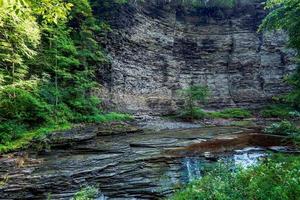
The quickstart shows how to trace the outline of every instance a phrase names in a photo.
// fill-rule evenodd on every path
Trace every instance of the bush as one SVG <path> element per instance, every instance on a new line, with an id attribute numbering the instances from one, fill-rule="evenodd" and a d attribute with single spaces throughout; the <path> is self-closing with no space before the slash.
<path id="1" fill-rule="evenodd" d="M 3 123 L 3 121 L 8 121 L 12 120 L 24 125 L 33 126 L 38 126 L 48 121 L 49 119 L 50 108 L 49 105 L 39 98 L 39 96 L 32 91 L 28 91 L 24 89 L 20 88 L 15 88 L 11 86 L 10 87 L 6 87 L 0 91 L 0 119 Z"/>
<path id="2" fill-rule="evenodd" d="M 300 134 L 300 130 L 293 124 L 290 122 L 286 120 L 285 120 L 278 123 L 274 123 L 266 128 L 265 128 L 264 132 L 268 134 L 282 135 L 285 136 L 291 136 L 296 134 Z"/>
<path id="3" fill-rule="evenodd" d="M 179 90 L 179 93 L 182 98 L 183 96 L 184 101 L 184 105 L 183 109 L 179 112 L 179 117 L 180 117 L 187 120 L 202 119 L 205 115 L 205 114 L 197 105 L 199 102 L 204 103 L 209 95 L 209 91 L 207 87 L 202 86 L 198 85 L 194 85 L 185 89 Z"/>
<path id="4" fill-rule="evenodd" d="M 243 200 L 247 199 L 266 200 L 266 199 L 273 200 L 282 200 L 299 199 L 300 193 L 300 157 L 294 156 L 285 156 L 275 157 L 271 160 L 269 160 L 257 166 L 246 169 L 241 169 L 236 172 L 232 172 L 232 170 L 226 168 L 216 169 L 213 172 L 209 173 L 201 179 L 192 183 L 182 190 L 178 192 L 172 197 L 169 199 L 176 200 Z"/>
<path id="5" fill-rule="evenodd" d="M 224 119 L 233 118 L 246 118 L 251 117 L 251 113 L 247 110 L 239 108 L 229 108 L 218 112 L 213 112 L 209 113 L 209 116 L 213 118 L 226 118 Z"/>
<path id="6" fill-rule="evenodd" d="M 286 105 L 270 105 L 272 106 L 268 106 L 265 108 L 260 112 L 263 117 L 268 118 L 273 118 L 271 117 L 280 118 L 285 118 L 294 117 L 290 114 L 295 110 L 290 107 Z"/>
<path id="7" fill-rule="evenodd" d="M 294 118 L 300 118 L 300 112 L 296 111 L 292 111 L 288 113 L 290 114 L 289 115 Z"/>
<path id="8" fill-rule="evenodd" d="M 199 120 L 205 118 L 206 114 L 202 109 L 198 108 L 194 108 L 189 110 L 188 111 L 184 110 L 180 113 L 179 114 L 178 116 L 183 119 L 188 120 Z"/>
<path id="9" fill-rule="evenodd" d="M 300 144 L 300 129 L 290 122 L 286 120 L 283 121 L 278 123 L 274 123 L 266 128 L 265 128 L 264 132 L 268 134 L 272 134 L 286 136 L 291 139 L 296 146 L 299 146 Z"/>
<path id="10" fill-rule="evenodd" d="M 1 124 L 0 125 L 0 144 L 4 144 L 13 140 L 19 139 L 24 132 L 25 132 L 26 128 L 24 125 L 18 123 L 13 121 L 7 121 L 9 122 L 5 122 Z"/>
<path id="11" fill-rule="evenodd" d="M 20 138 L 27 129 L 42 126 L 50 121 L 51 107 L 39 97 L 34 88 L 25 88 L 13 86 L 8 86 L 0 88 L 0 145 Z"/>
<path id="12" fill-rule="evenodd" d="M 73 198 L 73 200 L 92 200 L 96 199 L 99 193 L 100 193 L 98 189 L 97 188 L 92 186 L 88 186 L 88 187 L 83 188 L 78 192 L 77 192 Z"/>

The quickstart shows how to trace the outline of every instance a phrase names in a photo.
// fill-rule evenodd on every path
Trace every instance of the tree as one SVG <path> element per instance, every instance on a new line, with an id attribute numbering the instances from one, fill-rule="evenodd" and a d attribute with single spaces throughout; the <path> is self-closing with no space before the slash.
<path id="1" fill-rule="evenodd" d="M 106 60 L 103 51 L 96 40 L 101 28 L 98 21 L 94 18 L 89 0 L 1 0 L 0 5 L 0 95 L 0 136 L 0 143 L 16 139 L 19 134 L 12 133 L 17 125 L 23 129 L 30 129 L 54 123 L 59 124 L 63 122 L 72 122 L 95 121 L 100 113 L 98 106 L 100 101 L 92 95 L 92 91 L 97 85 L 94 75 L 96 69 Z"/>
<path id="2" fill-rule="evenodd" d="M 25 60 L 33 57 L 36 53 L 35 49 L 40 41 L 40 30 L 35 18 L 32 14 L 32 9 L 25 7 L 17 1 L 11 1 L 11 4 L 3 4 L 0 8 L 0 62 L 2 78 L 2 84 L 12 84 L 23 79 L 28 74 L 28 68 L 25 63 Z"/>
<path id="3" fill-rule="evenodd" d="M 266 8 L 272 11 L 267 15 L 259 29 L 260 31 L 267 30 L 265 31 L 279 30 L 283 30 L 287 32 L 289 39 L 288 46 L 297 50 L 297 56 L 296 61 L 298 65 L 296 72 L 291 76 L 286 81 L 293 86 L 294 90 L 283 99 L 296 108 L 300 109 L 300 65 L 299 61 L 300 55 L 300 7 L 299 0 L 268 0 L 266 4 Z"/>
<path id="4" fill-rule="evenodd" d="M 209 94 L 209 91 L 207 87 L 199 85 L 194 85 L 184 89 L 180 90 L 179 93 L 182 98 L 183 96 L 184 102 L 184 107 L 180 114 L 181 117 L 187 119 L 191 120 L 203 118 L 205 114 L 199 107 L 198 109 L 198 103 L 204 103 L 206 100 Z"/>

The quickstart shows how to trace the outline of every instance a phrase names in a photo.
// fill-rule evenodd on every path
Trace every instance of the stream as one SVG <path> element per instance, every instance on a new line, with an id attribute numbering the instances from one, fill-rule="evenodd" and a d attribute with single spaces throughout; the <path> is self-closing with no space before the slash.
<path id="1" fill-rule="evenodd" d="M 160 199 L 171 195 L 179 185 L 183 185 L 193 180 L 200 178 L 218 162 L 232 163 L 229 165 L 247 167 L 257 164 L 257 162 L 267 156 L 269 151 L 282 151 L 286 152 L 290 150 L 287 144 L 282 144 L 282 138 L 277 136 L 269 136 L 257 133 L 256 129 L 236 127 L 226 127 L 192 128 L 164 130 L 153 130 L 149 129 L 137 132 L 128 132 L 116 134 L 103 134 L 99 127 L 81 128 L 78 132 L 79 135 L 72 139 L 69 145 L 62 143 L 54 145 L 51 150 L 37 153 L 31 152 L 3 155 L 0 160 L 0 197 L 5 200 L 20 199 L 46 199 L 50 197 L 54 199 L 69 199 L 83 186 L 91 185 L 99 187 L 102 193 L 99 199 Z M 58 134 L 61 139 L 73 133 Z"/>

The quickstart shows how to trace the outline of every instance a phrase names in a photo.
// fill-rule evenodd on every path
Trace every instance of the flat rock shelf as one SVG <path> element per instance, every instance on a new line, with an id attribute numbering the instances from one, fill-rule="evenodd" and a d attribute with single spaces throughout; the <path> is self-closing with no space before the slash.
<path id="1" fill-rule="evenodd" d="M 275 151 L 289 151 L 286 147 L 277 147 L 282 145 L 280 137 L 268 136 L 258 133 L 253 129 L 233 127 L 220 127 L 168 130 L 161 130 L 157 132 L 150 130 L 141 131 L 137 129 L 124 128 L 124 132 L 119 131 L 118 134 L 104 134 L 98 127 L 91 127 L 85 128 L 77 128 L 74 132 L 79 135 L 70 138 L 70 132 L 58 133 L 51 136 L 53 143 L 51 150 L 36 153 L 30 152 L 5 155 L 0 158 L 0 196 L 2 200 L 23 199 L 47 199 L 48 195 L 53 199 L 70 199 L 82 186 L 95 185 L 100 188 L 103 195 L 98 199 L 160 199 L 168 196 L 174 192 L 177 187 L 203 175 L 206 165 L 215 163 L 221 160 L 225 160 L 247 166 L 255 163 L 261 158 L 265 157 L 267 149 Z M 66 136 L 67 146 L 62 142 Z"/>

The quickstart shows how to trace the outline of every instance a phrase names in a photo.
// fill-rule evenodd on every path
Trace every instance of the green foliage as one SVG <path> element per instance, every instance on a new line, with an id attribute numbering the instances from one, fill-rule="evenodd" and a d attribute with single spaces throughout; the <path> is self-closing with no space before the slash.
<path id="1" fill-rule="evenodd" d="M 275 117 L 282 118 L 288 118 L 293 117 L 292 111 L 293 113 L 295 110 L 289 106 L 287 105 L 271 105 L 266 107 L 259 113 L 264 117 L 269 118 Z"/>
<path id="2" fill-rule="evenodd" d="M 25 144 L 37 134 L 40 127 L 59 126 L 63 124 L 87 122 L 97 122 L 129 119 L 131 116 L 114 113 L 103 115 L 100 108 L 101 101 L 93 95 L 100 86 L 95 82 L 95 72 L 104 64 L 109 62 L 97 39 L 109 30 L 108 25 L 94 17 L 92 8 L 89 0 L 2 0 L 0 4 L 0 118 L 0 144 L 4 144 L 3 149 L 9 149 L 18 148 Z M 117 1 L 119 5 L 127 1 Z"/>
<path id="3" fill-rule="evenodd" d="M 12 129 L 16 128 L 16 131 L 12 132 L 18 136 L 13 139 L 5 139 L 5 143 L 1 144 L 0 142 L 0 153 L 6 153 L 22 149 L 24 149 L 30 146 L 31 142 L 34 138 L 37 138 L 49 133 L 53 132 L 58 131 L 66 130 L 71 128 L 70 124 L 60 124 L 56 125 L 50 124 L 46 126 L 34 130 L 30 130 L 28 131 L 22 130 L 22 124 L 16 124 L 12 122 L 12 124 L 9 124 L 5 127 L 6 131 L 12 130 Z M 7 132 L 3 131 L 0 135 L 4 134 Z M 11 138 L 11 135 L 7 136 Z"/>
<path id="4" fill-rule="evenodd" d="M 190 120 L 198 119 L 202 119 L 205 115 L 203 111 L 197 107 L 197 104 L 201 102 L 202 103 L 204 103 L 209 95 L 209 91 L 207 87 L 202 86 L 198 85 L 194 85 L 185 89 L 179 90 L 179 94 L 184 100 L 184 107 L 180 112 L 179 117 Z"/>
<path id="5" fill-rule="evenodd" d="M 0 143 L 2 144 L 19 138 L 26 129 L 40 126 L 50 122 L 51 110 L 50 106 L 39 96 L 37 83 L 34 81 L 24 81 L 17 84 L 9 85 L 0 88 Z"/>
<path id="6" fill-rule="evenodd" d="M 112 112 L 111 113 L 105 114 L 99 114 L 84 116 L 82 116 L 81 121 L 86 122 L 96 122 L 101 123 L 110 122 L 127 121 L 132 121 L 134 119 L 133 116 L 132 116 L 128 114 L 124 114 Z"/>
<path id="7" fill-rule="evenodd" d="M 206 7 L 213 8 L 211 7 L 218 8 L 231 8 L 235 6 L 236 4 L 236 0 L 181 0 L 183 1 L 178 1 L 182 4 L 186 6 L 191 6 L 197 8 L 208 8 Z"/>
<path id="8" fill-rule="evenodd" d="M 104 122 L 119 121 L 132 121 L 134 119 L 133 116 L 132 116 L 128 114 L 124 114 L 112 112 L 113 113 L 110 113 L 102 115 L 103 117 L 103 119 L 101 120 L 98 121 L 100 122 Z"/>
<path id="9" fill-rule="evenodd" d="M 300 15 L 299 17 L 300 9 L 300 5 L 298 0 L 268 0 L 266 4 L 266 9 L 272 10 L 263 21 L 262 25 L 260 27 L 260 31 L 265 30 L 269 31 L 272 30 L 283 30 L 287 32 L 289 36 L 289 47 L 296 49 L 298 53 L 297 61 L 298 65 L 297 71 L 291 76 L 286 81 L 293 86 L 294 90 L 289 94 L 285 98 L 286 102 L 299 109 L 300 107 L 300 68 L 299 64 L 300 40 Z"/>
<path id="10" fill-rule="evenodd" d="M 228 168 L 221 167 L 216 169 L 199 180 L 192 183 L 183 190 L 178 192 L 172 197 L 169 199 L 176 200 L 240 200 L 249 199 L 264 200 L 268 199 L 273 200 L 283 200 L 298 199 L 300 195 L 300 157 L 296 156 L 285 156 L 275 157 L 257 166 L 246 169 L 241 169 L 236 172 L 233 172 Z"/>
<path id="11" fill-rule="evenodd" d="M 209 91 L 207 87 L 199 85 L 193 85 L 185 89 L 179 90 L 179 94 L 183 97 L 184 97 L 188 104 L 192 104 L 197 102 L 194 101 L 200 101 L 205 102 L 209 94 Z"/>
<path id="12" fill-rule="evenodd" d="M 260 30 L 279 30 L 281 29 L 286 30 L 290 37 L 289 39 L 289 43 L 290 47 L 297 49 L 299 49 L 300 47 L 300 35 L 298 34 L 300 31 L 300 19 L 299 21 L 300 15 L 299 17 L 300 8 L 299 1 L 297 0 L 268 0 L 266 4 L 266 9 L 268 9 L 272 11 L 266 17 L 263 21 L 262 26 L 261 24 Z"/>
<path id="13" fill-rule="evenodd" d="M 182 110 L 178 115 L 179 118 L 189 120 L 199 120 L 205 118 L 206 114 L 202 109 L 198 108 L 191 108 L 193 109 L 186 110 Z"/>
<path id="14" fill-rule="evenodd" d="M 2 76 L 2 84 L 9 83 L 14 83 L 15 81 L 23 79 L 27 75 L 28 69 L 24 62 L 25 59 L 32 58 L 36 53 L 34 49 L 36 48 L 40 41 L 40 30 L 35 18 L 32 14 L 32 9 L 22 6 L 13 1 L 10 3 L 5 3 L 0 9 L 0 72 Z M 15 9 L 12 7 L 17 7 Z"/>
<path id="15" fill-rule="evenodd" d="M 0 144 L 3 144 L 7 142 L 15 140 L 21 138 L 22 134 L 24 133 L 26 129 L 23 124 L 19 124 L 18 122 L 12 121 L 8 121 L 0 124 Z"/>
<path id="16" fill-rule="evenodd" d="M 296 72 L 294 74 L 287 78 L 287 82 L 293 87 L 293 91 L 289 93 L 289 94 L 285 96 L 285 101 L 291 105 L 292 106 L 299 110 L 300 110 L 300 66 L 299 63 Z M 299 19 L 300 21 L 300 18 Z"/>
<path id="17" fill-rule="evenodd" d="M 92 200 L 96 199 L 100 192 L 99 191 L 96 187 L 89 186 L 84 188 L 82 188 L 79 192 L 78 191 L 72 199 L 73 200 Z"/>
<path id="18" fill-rule="evenodd" d="M 291 136 L 296 134 L 300 134 L 300 129 L 298 129 L 295 125 L 290 122 L 286 120 L 285 120 L 278 123 L 274 123 L 267 127 L 264 131 L 265 133 L 272 134 L 287 136 Z"/>
<path id="19" fill-rule="evenodd" d="M 254 125 L 255 124 L 251 121 L 245 121 L 241 120 L 243 121 L 234 121 L 230 123 L 231 126 L 244 127 L 249 127 Z"/>
<path id="20" fill-rule="evenodd" d="M 48 121 L 48 117 L 50 110 L 49 106 L 42 100 L 34 90 L 27 90 L 13 86 L 9 85 L 0 90 L 0 122 L 8 121 L 13 120 L 23 124 L 27 126 L 35 126 L 40 125 Z"/>
<path id="21" fill-rule="evenodd" d="M 226 119 L 233 118 L 248 118 L 252 116 L 250 111 L 244 109 L 238 108 L 229 108 L 221 111 L 208 113 L 208 117 L 209 116 L 213 118 L 222 118 Z"/>
<path id="22" fill-rule="evenodd" d="M 274 123 L 269 126 L 265 128 L 264 132 L 268 134 L 272 134 L 286 136 L 293 141 L 295 145 L 299 146 L 300 142 L 300 129 L 298 128 L 292 123 L 286 120 L 285 120 L 278 123 Z"/>

